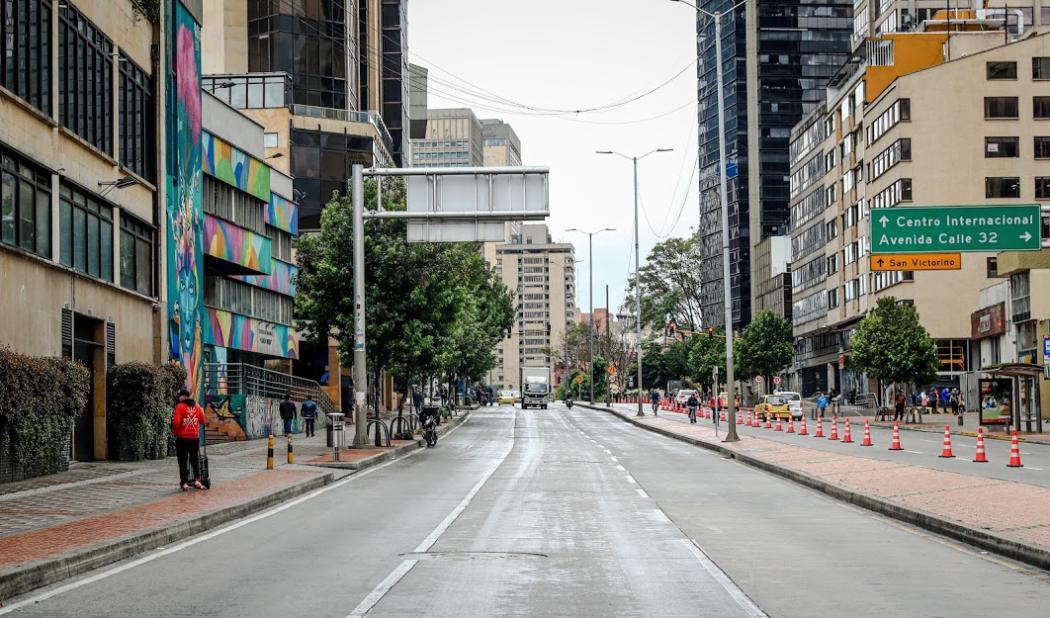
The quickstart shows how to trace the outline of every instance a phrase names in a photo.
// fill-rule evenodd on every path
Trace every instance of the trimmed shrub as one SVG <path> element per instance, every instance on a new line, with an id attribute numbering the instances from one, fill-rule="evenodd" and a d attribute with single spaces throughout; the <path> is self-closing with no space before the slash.
<path id="1" fill-rule="evenodd" d="M 184 370 L 174 366 L 158 367 L 147 363 L 131 362 L 110 367 L 107 377 L 107 429 L 110 457 L 124 461 L 135 461 L 145 459 L 161 459 L 167 456 L 170 431 L 170 422 L 177 392 L 185 377 Z"/>
<path id="2" fill-rule="evenodd" d="M 76 417 L 84 411 L 90 391 L 89 372 L 85 367 L 70 359 L 32 357 L 16 353 L 6 348 L 0 348 L 0 482 L 54 473 L 68 468 L 68 442 Z"/>

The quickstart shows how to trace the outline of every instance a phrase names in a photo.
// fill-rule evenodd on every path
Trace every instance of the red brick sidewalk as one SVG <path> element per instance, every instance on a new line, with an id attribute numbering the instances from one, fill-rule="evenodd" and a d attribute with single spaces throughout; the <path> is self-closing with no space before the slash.
<path id="1" fill-rule="evenodd" d="M 957 527 L 963 530 L 955 537 L 979 536 L 985 533 L 1036 550 L 1040 562 L 1050 557 L 1050 488 L 1016 482 L 985 478 L 858 456 L 843 455 L 798 445 L 749 436 L 737 443 L 723 443 L 713 428 L 698 424 L 692 425 L 658 417 L 633 418 L 633 414 L 615 410 L 615 414 L 633 423 L 650 427 L 666 434 L 674 434 L 726 450 L 758 465 L 797 480 L 815 480 L 804 484 L 820 488 L 822 484 L 838 489 L 831 494 L 869 507 L 876 502 L 886 507 L 875 509 L 886 514 L 906 510 L 947 523 L 946 528 Z M 915 524 L 915 518 L 900 517 Z"/>

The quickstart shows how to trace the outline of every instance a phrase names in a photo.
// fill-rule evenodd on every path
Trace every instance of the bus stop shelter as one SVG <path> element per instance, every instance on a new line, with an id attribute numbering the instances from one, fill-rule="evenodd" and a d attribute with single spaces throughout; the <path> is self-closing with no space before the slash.
<path id="1" fill-rule="evenodd" d="M 1043 433 L 1043 422 L 1040 401 L 1040 385 L 1044 372 L 1044 368 L 1038 364 L 1026 363 L 1004 363 L 986 368 L 983 372 L 990 375 L 994 379 L 1009 379 L 1011 383 L 1011 395 L 1012 403 L 1010 411 L 1010 426 L 1028 433 L 1036 432 Z M 1022 421 L 1024 425 L 1022 430 Z"/>

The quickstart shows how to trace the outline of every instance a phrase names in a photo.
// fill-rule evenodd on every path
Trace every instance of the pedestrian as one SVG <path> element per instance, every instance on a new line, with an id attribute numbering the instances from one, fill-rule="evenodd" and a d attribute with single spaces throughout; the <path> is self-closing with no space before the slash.
<path id="1" fill-rule="evenodd" d="M 184 491 L 188 489 L 189 483 L 189 471 L 191 466 L 193 471 L 193 486 L 197 489 L 202 489 L 199 457 L 200 429 L 201 425 L 205 423 L 204 413 L 200 406 L 191 398 L 188 390 L 180 389 L 172 421 L 172 426 L 176 441 L 176 448 L 180 477 L 180 488 Z"/>
<path id="2" fill-rule="evenodd" d="M 935 386 L 930 388 L 928 396 L 932 407 L 932 413 L 937 415 L 938 411 L 938 406 L 939 396 L 937 388 Z"/>
<path id="3" fill-rule="evenodd" d="M 309 395 L 300 405 L 300 411 L 305 423 L 306 437 L 311 437 L 315 435 L 315 423 L 317 416 L 317 404 Z"/>
<path id="4" fill-rule="evenodd" d="M 661 396 L 658 390 L 657 391 L 654 387 L 651 391 L 649 396 L 654 416 L 657 415 L 658 408 L 661 400 Z"/>
<path id="5" fill-rule="evenodd" d="M 417 414 L 421 411 L 423 404 L 423 396 L 420 390 L 414 387 L 412 397 L 413 405 L 415 409 Z"/>
<path id="6" fill-rule="evenodd" d="M 895 397 L 895 412 L 894 421 L 903 421 L 905 418 L 905 413 L 906 397 L 902 391 L 898 390 Z"/>
<path id="7" fill-rule="evenodd" d="M 319 384 L 325 386 L 329 385 L 330 377 L 329 367 L 326 364 L 322 373 L 319 379 Z"/>
<path id="8" fill-rule="evenodd" d="M 290 392 L 287 392 L 283 400 L 280 404 L 279 409 L 280 416 L 283 422 L 284 435 L 290 435 L 292 432 L 293 424 L 296 414 L 296 409 L 295 405 L 291 400 Z"/>
<path id="9" fill-rule="evenodd" d="M 949 400 L 953 415 L 958 417 L 960 410 L 960 404 L 959 395 L 957 391 L 950 393 L 950 398 Z"/>
<path id="10" fill-rule="evenodd" d="M 817 406 L 818 414 L 819 418 L 823 419 L 829 402 L 827 395 L 821 392 L 817 399 Z"/>
<path id="11" fill-rule="evenodd" d="M 929 394 L 925 391 L 921 391 L 920 396 L 920 403 L 921 407 L 924 412 L 928 412 L 929 402 Z"/>
<path id="12" fill-rule="evenodd" d="M 699 401 L 695 392 L 690 394 L 685 406 L 687 406 L 690 423 L 695 424 L 697 421 L 697 410 L 699 406 Z"/>
<path id="13" fill-rule="evenodd" d="M 949 401 L 951 396 L 951 392 L 947 386 L 942 388 L 940 395 L 942 408 L 946 414 L 948 410 L 949 406 Z"/>

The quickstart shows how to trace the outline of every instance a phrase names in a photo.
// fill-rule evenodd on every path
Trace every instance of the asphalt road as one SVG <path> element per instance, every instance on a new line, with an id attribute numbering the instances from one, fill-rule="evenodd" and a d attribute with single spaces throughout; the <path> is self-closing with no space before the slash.
<path id="1" fill-rule="evenodd" d="M 834 501 L 809 490 L 706 451 L 638 429 L 604 413 L 558 406 L 545 410 L 483 409 L 432 449 L 350 477 L 317 494 L 178 545 L 30 595 L 0 611 L 16 616 L 659 616 L 985 616 L 1044 617 L 1050 593 L 1050 577 Z"/>
<path id="2" fill-rule="evenodd" d="M 821 450 L 917 465 L 942 470 L 1045 486 L 1050 486 L 1050 446 L 1042 444 L 1019 444 L 1023 468 L 1006 468 L 1010 451 L 1010 440 L 985 439 L 985 448 L 989 463 L 976 463 L 972 462 L 976 448 L 976 438 L 959 435 L 951 435 L 954 458 L 939 458 L 943 448 L 943 432 L 900 430 L 903 451 L 888 451 L 892 438 L 892 428 L 871 425 L 873 447 L 860 447 L 863 436 L 863 419 L 858 423 L 856 418 L 850 418 L 853 443 L 814 438 L 815 422 L 807 418 L 809 436 L 786 433 L 786 421 L 783 432 L 738 425 L 738 433 L 797 444 Z M 660 410 L 659 416 L 688 423 L 688 415 Z M 824 426 L 825 437 L 830 433 L 831 416 L 826 416 Z M 843 436 L 843 419 L 839 419 L 839 438 Z M 697 420 L 701 423 L 712 427 L 712 420 Z M 945 423 L 953 422 L 954 418 L 946 417 Z M 637 408 L 620 405 L 621 409 Z M 799 430 L 800 424 L 795 422 L 795 430 Z M 650 408 L 646 407 L 646 413 L 651 414 Z"/>

